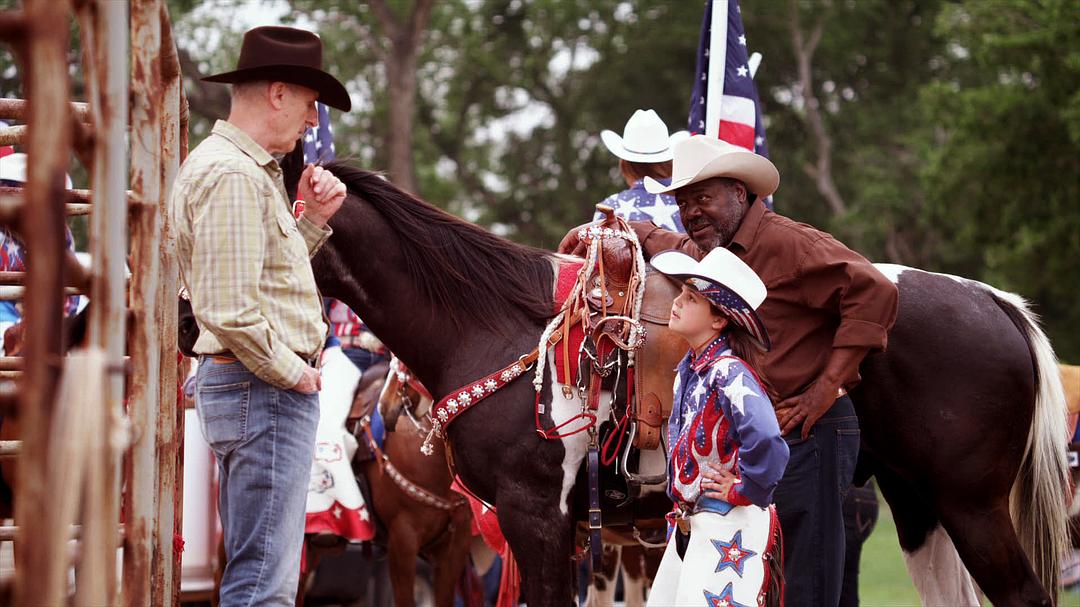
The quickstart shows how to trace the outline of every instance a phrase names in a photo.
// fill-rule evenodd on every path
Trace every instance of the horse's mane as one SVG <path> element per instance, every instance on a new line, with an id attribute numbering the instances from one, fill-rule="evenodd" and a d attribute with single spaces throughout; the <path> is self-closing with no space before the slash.
<path id="1" fill-rule="evenodd" d="M 512 311 L 524 313 L 527 318 L 540 323 L 553 315 L 551 292 L 552 267 L 548 259 L 549 252 L 505 240 L 417 198 L 395 186 L 379 174 L 354 167 L 338 160 L 326 165 L 346 186 L 350 193 L 368 202 L 382 215 L 401 242 L 407 272 L 419 290 L 440 308 L 449 312 L 449 318 L 459 329 L 466 318 L 488 328 L 505 331 L 514 328 L 505 322 L 517 316 Z"/>

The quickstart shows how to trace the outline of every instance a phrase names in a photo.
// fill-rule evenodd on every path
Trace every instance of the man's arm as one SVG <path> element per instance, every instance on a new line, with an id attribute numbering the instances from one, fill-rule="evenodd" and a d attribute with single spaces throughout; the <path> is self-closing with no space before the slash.
<path id="1" fill-rule="evenodd" d="M 687 235 L 667 230 L 647 221 L 630 221 L 630 226 L 634 230 L 641 245 L 646 259 L 662 251 L 674 249 L 682 251 L 697 260 L 702 259 L 707 252 L 703 252 Z"/>
<path id="2" fill-rule="evenodd" d="M 683 251 L 695 259 L 700 260 L 706 254 L 694 244 L 687 235 L 674 232 L 658 227 L 654 223 L 645 221 L 628 221 L 629 225 L 634 231 L 641 245 L 645 259 L 649 260 L 651 256 L 664 250 L 675 249 Z M 579 231 L 587 224 L 573 228 L 564 238 L 557 249 L 559 253 L 584 256 L 587 250 L 585 243 L 581 242 L 578 236 Z"/>
<path id="3" fill-rule="evenodd" d="M 258 288 L 266 245 L 264 210 L 259 189 L 251 177 L 238 171 L 226 173 L 205 192 L 205 198 L 196 210 L 193 225 L 193 245 L 190 288 L 192 308 L 201 325 L 207 329 L 249 369 L 261 379 L 283 389 L 292 389 L 302 377 L 306 366 L 299 357 L 281 344 L 260 309 Z"/>
<path id="4" fill-rule="evenodd" d="M 858 367 L 869 352 L 886 349 L 887 334 L 896 319 L 898 294 L 896 287 L 867 260 L 829 236 L 816 242 L 799 268 L 799 279 L 803 285 L 804 302 L 808 307 L 835 310 L 840 318 L 829 359 L 823 372 L 806 392 L 777 404 L 777 413 L 782 432 L 786 433 L 803 423 L 803 436 L 808 435 L 809 429 L 838 397 L 840 389 L 853 386 L 859 379 Z"/>

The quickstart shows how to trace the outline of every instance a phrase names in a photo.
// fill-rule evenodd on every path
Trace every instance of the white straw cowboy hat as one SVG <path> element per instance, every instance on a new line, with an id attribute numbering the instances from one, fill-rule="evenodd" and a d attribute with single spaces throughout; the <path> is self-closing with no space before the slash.
<path id="1" fill-rule="evenodd" d="M 761 198 L 771 195 L 779 185 L 779 173 L 775 166 L 766 158 L 748 150 L 716 138 L 703 135 L 695 135 L 675 145 L 671 185 L 667 186 L 649 177 L 644 178 L 644 186 L 649 193 L 656 194 L 667 193 L 690 184 L 717 177 L 726 177 L 736 179 L 744 183 L 751 192 Z"/>
<path id="2" fill-rule="evenodd" d="M 670 161 L 673 157 L 673 148 L 677 143 L 686 139 L 690 135 L 684 130 L 669 136 L 668 128 L 653 109 L 643 110 L 638 109 L 625 124 L 622 136 L 610 130 L 601 131 L 601 139 L 608 150 L 621 159 L 633 162 L 654 163 Z"/>
<path id="3" fill-rule="evenodd" d="M 650 263 L 659 272 L 686 284 L 703 295 L 733 322 L 743 328 L 766 350 L 771 349 L 771 341 L 764 325 L 756 311 L 767 296 L 767 290 L 760 278 L 749 266 L 726 248 L 718 247 L 709 252 L 700 262 L 685 253 L 675 250 L 664 251 L 653 256 Z"/>

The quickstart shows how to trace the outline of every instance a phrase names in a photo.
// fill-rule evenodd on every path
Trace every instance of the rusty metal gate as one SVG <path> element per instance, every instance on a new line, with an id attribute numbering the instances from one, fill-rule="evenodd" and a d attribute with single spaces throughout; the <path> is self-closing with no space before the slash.
<path id="1" fill-rule="evenodd" d="M 0 13 L 0 42 L 14 50 L 26 100 L 0 99 L 0 118 L 24 124 L 0 129 L 0 145 L 23 145 L 30 159 L 25 187 L 0 189 L 0 222 L 30 246 L 26 272 L 0 272 L 0 298 L 24 301 L 26 345 L 23 358 L 0 358 L 0 377 L 18 377 L 16 391 L 0 391 L 0 411 L 18 419 L 22 440 L 0 443 L 0 457 L 18 457 L 15 527 L 0 527 L 0 540 L 15 540 L 17 550 L 12 605 L 57 605 L 68 602 L 70 568 L 75 568 L 74 603 L 80 605 L 176 605 L 180 579 L 180 538 L 183 416 L 176 403 L 176 311 L 177 269 L 166 209 L 167 195 L 187 145 L 186 107 L 177 57 L 164 0 L 24 0 L 21 10 Z M 88 343 L 62 355 L 62 293 L 84 293 L 90 297 Z M 65 248 L 64 215 L 90 214 L 91 267 L 87 272 Z M 81 69 L 86 85 L 86 102 L 71 103 L 68 53 L 73 20 L 81 42 Z M 65 175 L 72 152 L 90 174 L 91 190 L 65 190 Z M 122 546 L 123 560 L 117 572 L 117 548 Z"/>

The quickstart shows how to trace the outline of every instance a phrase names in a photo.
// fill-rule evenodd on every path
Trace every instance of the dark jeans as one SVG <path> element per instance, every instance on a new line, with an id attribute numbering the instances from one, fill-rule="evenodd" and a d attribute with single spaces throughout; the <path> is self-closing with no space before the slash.
<path id="1" fill-rule="evenodd" d="M 859 603 L 859 586 L 858 579 L 862 546 L 873 530 L 878 518 L 879 506 L 874 483 L 870 481 L 863 487 L 851 486 L 844 500 L 843 510 L 846 538 L 846 550 L 843 585 L 839 607 L 857 607 Z"/>
<path id="2" fill-rule="evenodd" d="M 363 373 L 370 367 L 380 361 L 387 361 L 390 359 L 384 354 L 380 354 L 359 348 L 343 348 L 342 351 L 351 362 Z"/>
<path id="3" fill-rule="evenodd" d="M 784 541 L 785 604 L 789 607 L 835 607 L 839 603 L 844 569 L 845 535 L 842 508 L 843 498 L 852 481 L 860 440 L 858 421 L 850 397 L 844 396 L 839 399 L 814 426 L 806 440 L 801 439 L 801 426 L 785 436 L 790 450 L 789 462 L 774 495 Z"/>

